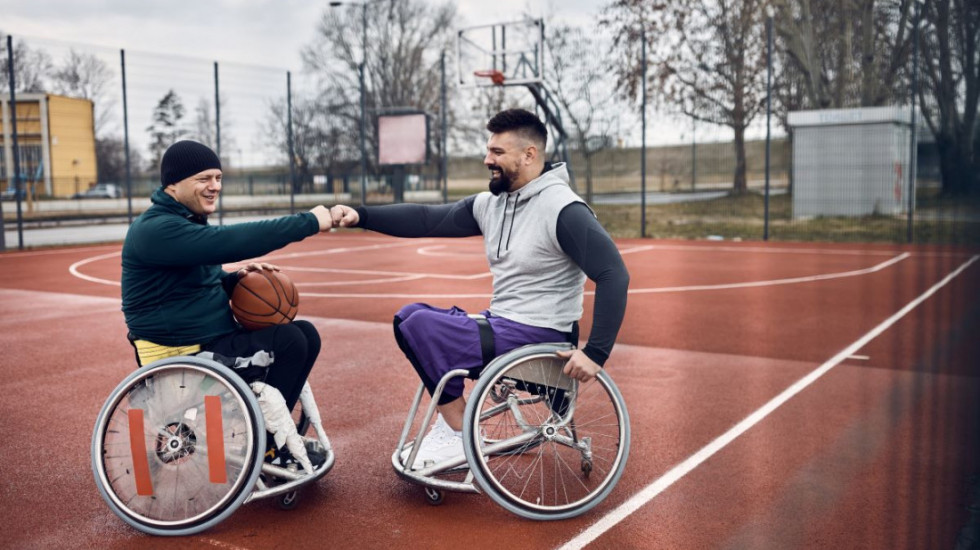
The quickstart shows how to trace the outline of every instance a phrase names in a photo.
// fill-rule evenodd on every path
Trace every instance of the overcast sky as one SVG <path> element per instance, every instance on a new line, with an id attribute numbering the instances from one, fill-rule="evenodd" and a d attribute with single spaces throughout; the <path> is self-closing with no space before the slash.
<path id="1" fill-rule="evenodd" d="M 293 71 L 295 90 L 297 73 L 302 70 L 300 50 L 312 42 L 320 16 L 329 4 L 329 0 L 179 0 L 157 1 L 129 0 L 0 0 L 0 30 L 28 43 L 50 47 L 53 40 L 67 48 L 76 45 L 98 46 L 111 68 L 116 66 L 119 48 L 127 51 L 127 64 L 135 68 L 131 84 L 130 113 L 147 118 L 162 91 L 154 88 L 141 97 L 139 66 L 154 70 L 157 66 L 139 55 L 185 56 L 201 60 L 200 75 L 207 75 L 211 62 L 244 64 Z M 548 24 L 565 23 L 591 29 L 607 0 L 457 0 L 458 12 L 463 26 L 516 21 L 527 15 L 545 19 Z M 667 119 L 656 123 L 651 109 L 648 125 L 648 143 L 673 143 L 689 141 L 687 126 L 677 127 Z M 205 91 L 180 91 L 188 106 L 194 107 L 197 95 L 206 97 L 211 85 L 210 78 L 190 78 Z M 246 127 L 258 122 L 245 122 L 240 98 L 236 97 L 236 135 L 250 134 Z M 622 123 L 627 142 L 639 144 L 639 122 L 634 120 Z M 131 116 L 131 128 L 142 130 L 149 122 Z M 239 137 L 238 147 L 248 149 L 244 142 L 251 138 Z M 158 79 L 168 79 L 161 64 Z M 698 135 L 710 133 L 711 128 L 698 128 Z M 634 118 L 627 112 L 624 120 Z M 46 41 L 40 44 L 31 39 Z"/>
<path id="2" fill-rule="evenodd" d="M 13 35 L 71 42 L 144 52 L 179 54 L 206 59 L 300 70 L 299 50 L 312 41 L 318 19 L 329 4 L 328 0 L 179 0 L 157 1 L 129 0 L 0 0 L 0 30 Z M 458 9 L 465 25 L 472 25 L 517 20 L 526 12 L 538 18 L 557 11 L 554 6 L 561 5 L 561 12 L 557 17 L 567 23 L 588 24 L 604 3 L 600 0 L 458 0 Z"/>

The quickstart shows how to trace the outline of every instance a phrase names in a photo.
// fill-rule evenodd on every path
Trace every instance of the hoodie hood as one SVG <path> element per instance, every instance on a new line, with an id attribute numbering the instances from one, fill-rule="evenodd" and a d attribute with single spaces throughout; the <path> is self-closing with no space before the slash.
<path id="1" fill-rule="evenodd" d="M 543 190 L 556 185 L 563 185 L 567 186 L 571 183 L 566 163 L 560 162 L 545 166 L 545 171 L 539 176 L 516 191 L 506 193 L 500 196 L 512 196 L 519 195 L 522 202 L 540 194 Z"/>

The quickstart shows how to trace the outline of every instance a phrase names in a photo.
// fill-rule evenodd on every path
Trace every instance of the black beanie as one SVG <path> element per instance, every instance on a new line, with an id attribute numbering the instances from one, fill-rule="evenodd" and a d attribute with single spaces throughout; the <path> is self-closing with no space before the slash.
<path id="1" fill-rule="evenodd" d="M 183 180 L 200 172 L 210 169 L 221 169 L 220 158 L 208 147 L 195 141 L 183 140 L 175 143 L 168 148 L 161 159 L 161 183 L 163 187 Z"/>

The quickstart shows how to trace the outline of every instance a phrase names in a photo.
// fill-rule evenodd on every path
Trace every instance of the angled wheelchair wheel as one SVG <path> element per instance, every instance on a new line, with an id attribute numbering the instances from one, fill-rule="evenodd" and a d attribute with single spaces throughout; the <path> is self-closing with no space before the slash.
<path id="1" fill-rule="evenodd" d="M 484 371 L 474 387 L 467 405 L 463 429 L 464 449 L 476 483 L 493 500 L 516 515 L 537 520 L 557 520 L 578 516 L 600 503 L 616 485 L 626 465 L 630 442 L 629 418 L 622 396 L 604 370 L 592 381 L 582 384 L 561 373 L 565 362 L 553 352 L 571 347 L 563 344 L 540 344 L 520 348 L 495 359 Z"/>
<path id="2" fill-rule="evenodd" d="M 174 357 L 145 366 L 129 375 L 110 395 L 96 421 L 91 450 L 93 471 L 98 489 L 111 509 L 128 524 L 141 531 L 156 535 L 187 535 L 202 531 L 222 521 L 243 503 L 259 476 L 265 444 L 265 430 L 259 407 L 250 388 L 228 368 L 214 362 L 194 357 Z"/>

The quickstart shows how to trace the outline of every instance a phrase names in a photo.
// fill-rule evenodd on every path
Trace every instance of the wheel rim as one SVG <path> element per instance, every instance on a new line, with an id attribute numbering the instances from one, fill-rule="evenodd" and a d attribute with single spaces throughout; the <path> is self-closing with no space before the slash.
<path id="1" fill-rule="evenodd" d="M 486 491 L 502 500 L 501 504 L 522 515 L 543 518 L 557 516 L 570 517 L 593 507 L 612 489 L 621 474 L 629 444 L 628 418 L 618 391 L 604 372 L 587 384 L 579 384 L 560 372 L 564 362 L 551 354 L 542 354 L 521 359 L 494 375 L 494 381 L 474 391 L 474 418 L 478 419 L 479 430 L 470 430 L 468 445 L 471 451 L 487 441 L 497 442 L 524 438 L 521 443 L 508 449 L 497 448 L 496 452 L 471 452 L 473 460 L 478 463 L 474 473 Z M 512 395 L 523 421 L 518 419 L 501 399 L 501 393 Z M 541 383 L 527 383 L 528 378 Z M 567 421 L 570 413 L 574 421 Z"/>
<path id="2" fill-rule="evenodd" d="M 255 420 L 240 392 L 229 382 L 206 368 L 190 364 L 180 364 L 161 369 L 151 369 L 127 382 L 129 391 L 121 391 L 107 407 L 106 417 L 96 436 L 102 447 L 96 468 L 106 495 L 120 512 L 142 525 L 164 529 L 198 525 L 219 514 L 242 492 L 255 469 Z"/>

